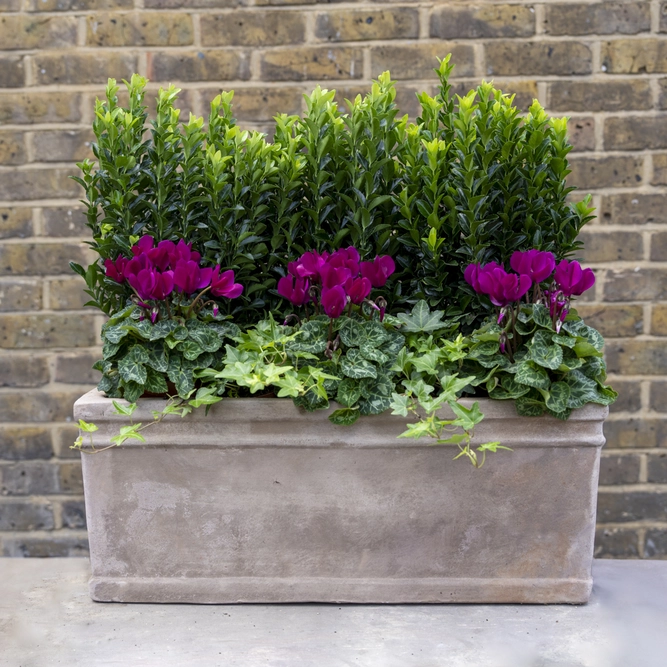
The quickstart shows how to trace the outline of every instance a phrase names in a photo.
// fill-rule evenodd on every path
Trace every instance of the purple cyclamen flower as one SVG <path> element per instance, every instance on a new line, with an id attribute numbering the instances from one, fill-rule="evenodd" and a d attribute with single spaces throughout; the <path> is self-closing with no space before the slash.
<path id="1" fill-rule="evenodd" d="M 129 274 L 127 277 L 129 283 L 142 300 L 164 300 L 173 290 L 174 284 L 173 277 L 173 273 L 170 271 L 162 273 L 153 268 L 145 268 L 136 273 Z"/>
<path id="2" fill-rule="evenodd" d="M 556 267 L 554 278 L 563 294 L 567 297 L 578 296 L 593 286 L 595 282 L 595 275 L 591 269 L 582 269 L 578 261 L 574 261 L 562 260 Z"/>
<path id="3" fill-rule="evenodd" d="M 532 282 L 528 276 L 524 275 L 508 274 L 503 268 L 495 268 L 490 271 L 480 271 L 478 278 L 479 286 L 481 292 L 488 295 L 493 304 L 502 308 L 521 299 L 522 296 L 530 289 Z"/>
<path id="4" fill-rule="evenodd" d="M 357 277 L 359 278 L 349 279 L 345 286 L 345 290 L 350 298 L 351 302 L 357 305 L 361 304 L 370 294 L 372 287 L 370 280 L 364 277 Z"/>
<path id="5" fill-rule="evenodd" d="M 205 288 L 210 284 L 213 270 L 210 268 L 200 268 L 196 261 L 191 260 L 189 261 L 179 260 L 176 264 L 173 273 L 174 286 L 182 293 L 189 294 Z"/>
<path id="6" fill-rule="evenodd" d="M 221 266 L 217 265 L 212 271 L 211 278 L 211 295 L 218 297 L 224 297 L 230 299 L 238 298 L 243 291 L 243 285 L 234 282 L 235 276 L 233 270 L 228 270 L 220 273 Z"/>
<path id="7" fill-rule="evenodd" d="M 347 303 L 347 296 L 343 287 L 339 285 L 336 285 L 331 288 L 322 290 L 321 302 L 323 309 L 328 316 L 333 319 L 338 318 L 342 313 Z"/>
<path id="8" fill-rule="evenodd" d="M 110 259 L 106 259 L 104 263 L 106 276 L 118 283 L 123 283 L 125 280 L 124 269 L 128 262 L 126 258 L 120 255 L 115 261 L 115 262 Z"/>
<path id="9" fill-rule="evenodd" d="M 550 252 L 539 251 L 535 248 L 524 252 L 517 251 L 512 254 L 510 261 L 510 265 L 513 270 L 520 274 L 529 276 L 533 282 L 540 283 L 550 277 L 554 270 L 555 266 L 555 256 Z"/>
<path id="10" fill-rule="evenodd" d="M 280 295 L 288 300 L 293 304 L 297 306 L 301 306 L 310 301 L 309 288 L 309 280 L 305 278 L 295 277 L 292 274 L 279 279 L 277 290 Z"/>
<path id="11" fill-rule="evenodd" d="M 321 271 L 329 257 L 329 253 L 326 251 L 320 254 L 315 251 L 305 252 L 296 262 L 290 262 L 288 265 L 288 270 L 291 275 L 300 278 L 308 278 L 315 282 L 319 280 Z"/>
<path id="12" fill-rule="evenodd" d="M 362 262 L 360 268 L 362 276 L 368 279 L 373 287 L 383 287 L 386 283 L 388 279 L 395 271 L 395 263 L 393 259 L 387 255 L 378 256 L 371 262 Z"/>
<path id="13" fill-rule="evenodd" d="M 139 240 L 131 249 L 133 256 L 137 256 L 146 253 L 153 248 L 154 244 L 154 238 L 149 235 L 143 235 Z"/>
<path id="14" fill-rule="evenodd" d="M 477 293 L 484 293 L 479 284 L 479 276 L 481 272 L 488 272 L 498 268 L 503 269 L 500 265 L 495 262 L 491 262 L 481 266 L 479 263 L 469 264 L 464 271 L 464 278 L 468 284 L 470 284 Z"/>
<path id="15" fill-rule="evenodd" d="M 347 267 L 337 267 L 327 263 L 321 269 L 320 273 L 323 289 L 329 289 L 338 286 L 343 287 L 347 282 L 353 278 L 352 272 Z"/>

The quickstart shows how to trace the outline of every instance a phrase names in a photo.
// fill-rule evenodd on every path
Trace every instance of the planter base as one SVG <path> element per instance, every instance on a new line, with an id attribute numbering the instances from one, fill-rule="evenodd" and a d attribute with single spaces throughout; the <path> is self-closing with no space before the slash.
<path id="1" fill-rule="evenodd" d="M 225 399 L 208 413 L 167 419 L 145 431 L 146 443 L 132 441 L 82 459 L 92 570 L 91 595 L 98 601 L 200 603 L 264 602 L 456 603 L 584 603 L 590 593 L 599 458 L 606 407 L 589 406 L 574 412 L 570 420 L 518 417 L 512 403 L 479 401 L 485 419 L 476 430 L 476 442 L 497 440 L 514 451 L 496 453 L 480 471 L 463 461 L 452 461 L 456 448 L 396 437 L 406 428 L 404 418 L 387 415 L 365 418 L 347 428 L 332 425 L 325 411 L 306 414 L 284 399 Z M 94 392 L 77 401 L 75 416 L 98 425 L 93 444 L 103 448 L 124 423 L 109 400 Z M 132 416 L 136 422 L 148 422 L 164 402 L 147 398 Z"/>
<path id="2" fill-rule="evenodd" d="M 180 579 L 92 577 L 89 585 L 92 599 L 99 602 L 186 603 L 216 604 L 253 603 L 298 603 L 313 602 L 379 604 L 423 603 L 488 603 L 579 604 L 588 602 L 592 588 L 592 579 L 462 579 L 441 578 L 423 579 L 336 579 L 322 578 L 292 579 L 245 577 L 224 579 L 212 578 Z"/>

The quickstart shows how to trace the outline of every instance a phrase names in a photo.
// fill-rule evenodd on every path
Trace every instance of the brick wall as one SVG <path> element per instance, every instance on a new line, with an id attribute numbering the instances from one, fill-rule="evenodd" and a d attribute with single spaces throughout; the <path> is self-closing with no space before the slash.
<path id="1" fill-rule="evenodd" d="M 0 459 L 0 553 L 7 555 L 72 555 L 86 553 L 85 527 L 79 460 L 68 448 L 76 433 L 70 418 L 72 401 L 96 382 L 90 367 L 98 352 L 99 316 L 84 309 L 80 282 L 68 271 L 68 260 L 84 261 L 86 232 L 78 203 L 79 187 L 66 177 L 76 172 L 74 162 L 88 156 L 93 103 L 109 76 L 127 79 L 134 70 L 151 78 L 155 88 L 173 81 L 183 88 L 182 109 L 202 114 L 219 89 L 235 89 L 236 115 L 248 127 L 265 129 L 274 112 L 300 112 L 301 94 L 321 82 L 340 91 L 340 99 L 366 90 L 372 78 L 387 68 L 399 83 L 399 106 L 414 117 L 416 110 L 415 90 L 433 91 L 435 58 L 453 51 L 456 90 L 463 91 L 483 78 L 492 78 L 525 108 L 535 96 L 554 114 L 572 116 L 573 164 L 572 183 L 593 194 L 600 216 L 585 232 L 585 259 L 597 272 L 597 286 L 580 310 L 607 338 L 607 358 L 612 380 L 621 394 L 609 420 L 601 476 L 597 555 L 665 559 L 667 550 L 667 140 L 667 3 L 658 1 L 501 2 L 480 0 L 324 2 L 289 0 L 0 0 Z"/>

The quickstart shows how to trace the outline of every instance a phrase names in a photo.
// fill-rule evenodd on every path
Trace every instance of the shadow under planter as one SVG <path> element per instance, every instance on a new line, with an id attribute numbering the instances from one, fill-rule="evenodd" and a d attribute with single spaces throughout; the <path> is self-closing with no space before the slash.
<path id="1" fill-rule="evenodd" d="M 202 409 L 183 419 L 172 416 L 144 431 L 147 443 L 131 442 L 82 459 L 92 570 L 90 593 L 97 601 L 198 603 L 277 602 L 431 603 L 585 603 L 590 595 L 600 450 L 605 441 L 601 429 L 609 408 L 591 404 L 573 412 L 567 423 L 548 416 L 529 418 L 517 416 L 513 403 L 479 399 L 485 418 L 475 431 L 475 443 L 497 440 L 514 451 L 494 454 L 480 470 L 462 460 L 451 461 L 456 451 L 452 446 L 429 446 L 426 440 L 398 439 L 407 420 L 387 414 L 363 418 L 348 427 L 334 425 L 326 419 L 331 410 L 305 414 L 288 399 L 224 399 L 205 416 Z M 75 416 L 100 427 L 92 436 L 95 447 L 105 447 L 129 418 L 115 414 L 111 400 L 92 390 L 75 403 Z M 141 399 L 132 421 L 148 422 L 166 403 L 158 399 Z"/>

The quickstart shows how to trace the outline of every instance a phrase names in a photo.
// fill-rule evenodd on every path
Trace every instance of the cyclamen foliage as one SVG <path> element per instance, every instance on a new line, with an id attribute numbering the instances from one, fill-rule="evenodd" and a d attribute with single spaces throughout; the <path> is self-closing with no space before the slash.
<path id="1" fill-rule="evenodd" d="M 159 92 L 155 119 L 148 128 L 144 96 L 146 80 L 135 74 L 128 85 L 128 106 L 119 105 L 117 83 L 110 79 L 105 99 L 96 102 L 93 149 L 97 162 L 80 162 L 93 244 L 102 261 L 78 270 L 86 279 L 93 303 L 109 315 L 124 308 L 125 292 L 102 271 L 105 260 L 128 256 L 138 237 L 149 235 L 158 243 L 186 239 L 202 253 L 201 266 L 233 270 L 244 291 L 240 297 L 219 306 L 239 324 L 257 322 L 270 312 L 283 317 L 287 303 L 276 290 L 287 262 L 312 250 L 320 254 L 353 245 L 364 262 L 388 255 L 396 264 L 392 280 L 379 289 L 390 313 L 404 312 L 422 298 L 451 318 L 459 318 L 468 332 L 485 318 L 484 304 L 463 280 L 463 270 L 469 262 L 507 264 L 512 252 L 530 247 L 554 253 L 559 262 L 581 246 L 576 235 L 592 214 L 587 201 L 568 204 L 567 119 L 550 119 L 536 101 L 524 118 L 509 97 L 486 82 L 463 97 L 452 96 L 448 80 L 453 68 L 447 56 L 436 70 L 441 83 L 437 95 L 419 94 L 421 113 L 415 124 L 399 114 L 389 73 L 382 74 L 365 97 L 358 96 L 341 109 L 334 100 L 335 92 L 317 88 L 306 99 L 305 117 L 277 115 L 273 143 L 260 133 L 240 130 L 233 117 L 231 91 L 213 99 L 208 121 L 194 116 L 181 120 L 176 104 L 178 92 L 173 86 Z M 338 289 L 331 297 L 332 307 L 341 303 Z"/>

